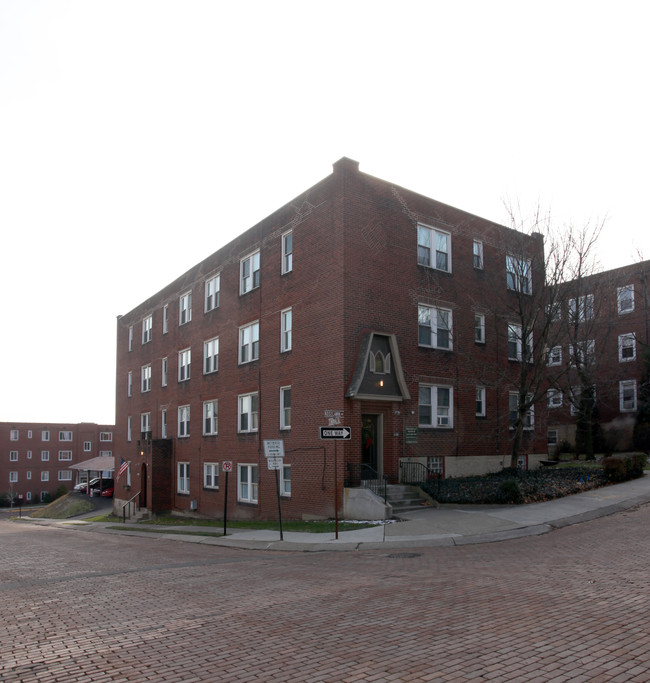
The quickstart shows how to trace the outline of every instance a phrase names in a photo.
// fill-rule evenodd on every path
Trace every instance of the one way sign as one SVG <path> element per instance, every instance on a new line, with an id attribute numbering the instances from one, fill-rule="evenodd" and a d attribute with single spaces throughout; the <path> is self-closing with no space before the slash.
<path id="1" fill-rule="evenodd" d="M 319 431 L 320 439 L 336 439 L 351 440 L 351 427 L 319 427 Z"/>

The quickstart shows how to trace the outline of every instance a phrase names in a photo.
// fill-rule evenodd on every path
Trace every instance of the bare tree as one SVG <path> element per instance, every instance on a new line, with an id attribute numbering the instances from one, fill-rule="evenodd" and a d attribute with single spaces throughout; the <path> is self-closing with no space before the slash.
<path id="1" fill-rule="evenodd" d="M 500 395 L 507 390 L 509 401 L 509 420 L 508 428 L 511 439 L 511 465 L 516 466 L 519 457 L 535 438 L 534 405 L 546 402 L 548 387 L 548 350 L 563 344 L 564 331 L 557 323 L 557 311 L 561 308 L 566 284 L 592 267 L 594 249 L 602 226 L 579 229 L 569 226 L 558 229 L 553 223 L 550 213 L 545 213 L 538 209 L 528 218 L 522 216 L 521 210 L 509 208 L 510 229 L 501 247 L 506 269 L 506 286 L 504 294 L 497 297 L 494 316 L 500 348 L 507 348 L 507 362 L 498 362 L 495 374 Z"/>

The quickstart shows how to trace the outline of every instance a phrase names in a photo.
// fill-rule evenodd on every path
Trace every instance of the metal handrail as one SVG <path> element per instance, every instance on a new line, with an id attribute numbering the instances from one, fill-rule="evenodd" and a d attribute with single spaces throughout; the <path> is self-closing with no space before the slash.
<path id="1" fill-rule="evenodd" d="M 365 488 L 370 490 L 376 495 L 383 498 L 385 503 L 387 499 L 387 484 L 388 478 L 385 474 L 382 478 L 375 469 L 364 463 L 352 463 L 348 462 L 346 466 L 346 477 L 343 485 L 348 488 Z"/>
<path id="2" fill-rule="evenodd" d="M 126 521 L 126 509 L 128 505 L 129 511 L 129 520 L 131 517 L 131 504 L 133 504 L 134 512 L 139 508 L 139 500 L 137 505 L 135 504 L 134 500 L 141 495 L 141 491 L 138 491 L 132 498 L 125 502 L 122 506 L 123 519 L 123 523 L 127 522 Z"/>
<path id="3" fill-rule="evenodd" d="M 404 484 L 420 486 L 433 480 L 436 482 L 438 491 L 440 490 L 440 481 L 442 477 L 439 472 L 433 472 L 427 468 L 424 464 L 416 461 L 400 461 L 400 481 Z"/>

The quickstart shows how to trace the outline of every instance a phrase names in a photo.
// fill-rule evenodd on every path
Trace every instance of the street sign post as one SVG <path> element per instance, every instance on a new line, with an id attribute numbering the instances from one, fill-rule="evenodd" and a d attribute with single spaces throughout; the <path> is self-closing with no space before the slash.
<path id="1" fill-rule="evenodd" d="M 325 440 L 333 439 L 340 440 L 351 440 L 351 427 L 325 427 L 321 426 L 319 429 L 319 438 Z"/>
<path id="2" fill-rule="evenodd" d="M 280 534 L 280 540 L 283 540 L 283 534 L 281 510 L 281 503 L 278 471 L 282 469 L 283 465 L 284 451 L 284 441 L 280 439 L 278 440 L 263 440 L 265 456 L 267 459 L 267 465 L 269 470 L 275 470 L 275 475 L 276 489 L 278 508 L 278 514 Z"/>

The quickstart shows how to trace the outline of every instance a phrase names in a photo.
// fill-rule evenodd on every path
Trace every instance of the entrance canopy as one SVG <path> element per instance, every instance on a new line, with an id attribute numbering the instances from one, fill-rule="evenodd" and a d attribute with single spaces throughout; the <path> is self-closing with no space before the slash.
<path id="1" fill-rule="evenodd" d="M 72 469 L 88 471 L 107 471 L 114 472 L 114 464 L 115 458 L 112 456 L 102 456 L 100 457 L 96 457 L 86 461 L 71 465 L 70 468 Z"/>

